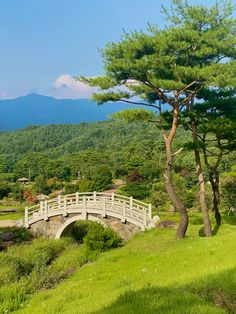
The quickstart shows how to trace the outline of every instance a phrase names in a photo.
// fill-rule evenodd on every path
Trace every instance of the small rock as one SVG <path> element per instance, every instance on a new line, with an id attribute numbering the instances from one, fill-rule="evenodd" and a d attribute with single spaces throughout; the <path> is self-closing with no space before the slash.
<path id="1" fill-rule="evenodd" d="M 154 215 L 156 216 L 153 216 L 152 220 L 153 220 L 155 224 L 156 222 L 156 225 L 159 221 L 160 223 L 160 217 L 158 215 Z"/>
<path id="2" fill-rule="evenodd" d="M 23 219 L 21 219 L 16 222 L 16 227 L 24 227 L 24 223 Z"/>
<path id="3" fill-rule="evenodd" d="M 178 225 L 175 221 L 171 220 L 164 220 L 160 222 L 159 222 L 157 226 L 157 227 L 161 229 L 166 228 L 171 228 L 175 229 L 179 226 Z"/>
<path id="4" fill-rule="evenodd" d="M 148 224 L 147 228 L 148 230 L 151 229 L 155 228 L 156 226 L 155 222 L 153 221 L 152 221 Z"/>
<path id="5" fill-rule="evenodd" d="M 0 239 L 3 241 L 10 241 L 15 238 L 15 234 L 13 232 L 7 231 L 9 232 L 5 232 L 0 235 Z"/>

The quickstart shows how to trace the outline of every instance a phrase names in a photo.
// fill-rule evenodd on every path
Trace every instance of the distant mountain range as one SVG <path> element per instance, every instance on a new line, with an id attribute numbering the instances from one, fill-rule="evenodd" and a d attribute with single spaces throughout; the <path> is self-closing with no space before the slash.
<path id="1" fill-rule="evenodd" d="M 115 112 L 129 108 L 134 107 L 124 103 L 119 102 L 115 103 L 109 103 L 99 106 L 94 102 L 87 99 L 79 99 L 75 100 L 69 99 L 63 99 L 61 100 L 50 97 L 37 94 L 31 94 L 14 99 L 4 100 L 0 100 L 0 131 L 11 130 L 22 128 L 31 125 L 63 124 L 67 123 L 74 124 L 84 122 L 91 122 L 107 120 L 109 115 Z"/>

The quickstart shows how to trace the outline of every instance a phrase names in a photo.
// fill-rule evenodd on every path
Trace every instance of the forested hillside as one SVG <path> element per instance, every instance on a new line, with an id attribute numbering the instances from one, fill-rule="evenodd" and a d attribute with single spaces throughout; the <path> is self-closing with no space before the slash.
<path id="1" fill-rule="evenodd" d="M 159 208 L 165 209 L 170 207 L 164 186 L 162 173 L 165 165 L 165 147 L 159 130 L 155 124 L 146 122 L 128 123 L 110 120 L 96 123 L 84 123 L 77 125 L 63 125 L 33 126 L 13 132 L 1 132 L 0 137 L 0 156 L 1 160 L 0 169 L 0 177 L 5 183 L 1 184 L 2 188 L 1 197 L 12 193 L 16 198 L 23 197 L 24 190 L 19 193 L 20 186 L 15 181 L 21 177 L 28 177 L 35 185 L 32 189 L 37 193 L 49 193 L 63 187 L 67 193 L 76 190 L 87 191 L 95 189 L 102 190 L 110 187 L 112 180 L 119 178 L 128 183 L 120 192 L 141 199 L 147 199 Z M 198 187 L 195 173 L 194 156 L 193 151 L 186 145 L 191 139 L 190 133 L 180 127 L 175 144 L 175 149 L 184 148 L 182 152 L 177 156 L 174 168 L 175 173 L 174 177 L 180 193 L 184 199 L 186 205 L 190 208 L 197 206 L 197 195 Z M 236 161 L 233 153 L 224 156 L 220 169 L 222 180 L 229 185 L 229 190 L 225 191 L 225 195 L 232 194 L 233 184 L 235 177 L 234 167 Z M 227 196 L 227 207 L 232 206 L 233 198 Z M 209 188 L 209 203 L 212 196 Z"/>
<path id="2" fill-rule="evenodd" d="M 6 173 L 14 169 L 13 162 L 25 159 L 29 156 L 40 156 L 43 158 L 55 159 L 62 158 L 66 159 L 69 154 L 70 157 L 78 157 L 86 153 L 90 155 L 99 156 L 106 155 L 110 162 L 114 167 L 124 165 L 120 160 L 130 163 L 134 162 L 134 166 L 138 166 L 148 160 L 152 159 L 155 154 L 158 155 L 163 151 L 163 145 L 161 135 L 156 125 L 145 123 L 137 123 L 127 124 L 115 121 L 106 121 L 108 122 L 88 123 L 82 123 L 78 125 L 60 125 L 38 126 L 31 126 L 24 129 L 12 132 L 4 132 L 0 133 L 0 152 L 2 160 L 4 160 Z M 189 136 L 180 130 L 179 142 L 183 143 Z M 68 165 L 66 161 L 64 166 Z M 136 163 L 133 159 L 137 159 Z M 176 144 L 179 144 L 177 140 Z"/>

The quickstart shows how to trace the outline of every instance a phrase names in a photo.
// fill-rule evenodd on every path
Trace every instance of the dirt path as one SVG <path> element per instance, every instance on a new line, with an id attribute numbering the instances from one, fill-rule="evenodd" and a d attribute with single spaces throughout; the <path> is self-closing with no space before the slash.
<path id="1" fill-rule="evenodd" d="M 17 224 L 17 220 L 0 220 L 0 228 L 3 227 L 15 227 Z"/>
<path id="2" fill-rule="evenodd" d="M 116 180 L 112 185 L 110 189 L 103 192 L 108 193 L 114 193 L 121 187 L 125 185 L 125 183 L 121 180 Z"/>

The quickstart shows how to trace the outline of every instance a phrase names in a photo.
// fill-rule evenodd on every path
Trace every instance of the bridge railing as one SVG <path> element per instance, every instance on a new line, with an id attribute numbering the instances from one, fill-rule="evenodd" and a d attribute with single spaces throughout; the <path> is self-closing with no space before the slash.
<path id="1" fill-rule="evenodd" d="M 146 228 L 151 218 L 151 204 L 147 204 L 141 201 L 125 196 L 112 193 L 102 193 L 94 191 L 94 192 L 75 193 L 66 195 L 60 195 L 57 197 L 50 200 L 40 201 L 40 203 L 29 208 L 25 208 L 25 226 L 27 227 L 31 224 L 42 219 L 47 220 L 49 217 L 61 214 L 66 216 L 70 213 L 77 213 L 79 212 L 83 215 L 85 215 L 93 213 L 102 215 L 102 217 L 110 216 L 118 218 L 123 222 L 130 222 L 144 229 Z"/>

